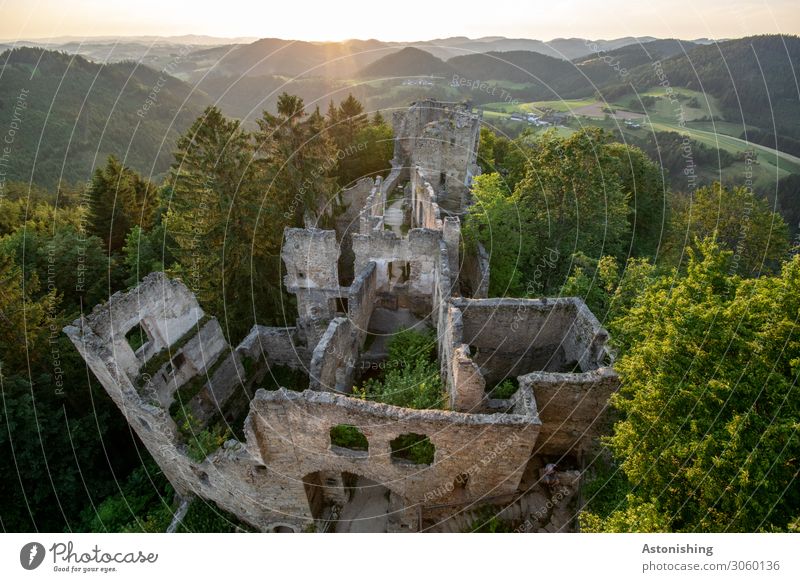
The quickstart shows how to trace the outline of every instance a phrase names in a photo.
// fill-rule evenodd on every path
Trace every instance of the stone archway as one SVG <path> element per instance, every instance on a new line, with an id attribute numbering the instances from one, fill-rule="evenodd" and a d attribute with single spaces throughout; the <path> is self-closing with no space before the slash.
<path id="1" fill-rule="evenodd" d="M 393 493 L 389 488 L 366 477 L 349 472 L 319 471 L 308 475 L 303 479 L 311 513 L 317 523 L 322 526 L 322 531 L 341 533 L 373 533 L 386 532 L 388 524 Z"/>

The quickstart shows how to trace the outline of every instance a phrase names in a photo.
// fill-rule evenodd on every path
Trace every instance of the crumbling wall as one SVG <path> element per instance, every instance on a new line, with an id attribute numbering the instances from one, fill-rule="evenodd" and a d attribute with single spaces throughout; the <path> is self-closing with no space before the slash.
<path id="1" fill-rule="evenodd" d="M 396 139 L 395 144 L 395 159 L 398 164 L 407 167 L 419 166 L 427 177 L 437 196 L 437 203 L 451 213 L 461 214 L 465 208 L 466 196 L 473 177 L 479 171 L 476 164 L 481 117 L 481 113 L 474 113 L 462 104 L 441 102 L 433 100 L 421 100 L 414 103 L 407 111 L 396 113 L 393 118 Z"/>
<path id="2" fill-rule="evenodd" d="M 338 264 L 339 250 L 339 245 L 336 239 L 335 231 L 315 229 L 286 228 L 284 232 L 284 242 L 281 253 L 286 269 L 284 281 L 288 291 L 294 292 L 298 289 L 315 289 L 339 292 Z"/>
<path id="3" fill-rule="evenodd" d="M 579 365 L 579 357 L 589 346 L 578 341 L 589 338 L 586 333 L 576 335 L 572 329 L 579 318 L 581 329 L 592 329 L 593 323 L 584 319 L 585 312 L 578 307 L 584 303 L 574 298 L 543 300 L 502 298 L 504 299 L 454 299 L 453 303 L 463 311 L 463 341 L 476 349 L 471 356 L 481 368 L 489 384 L 496 383 L 505 377 L 516 376 L 536 371 L 566 372 Z M 598 341 L 604 342 L 606 337 L 604 331 Z"/>
<path id="4" fill-rule="evenodd" d="M 449 306 L 446 318 L 440 330 L 439 354 L 442 365 L 442 373 L 449 397 L 450 409 L 467 412 L 476 412 L 483 409 L 485 397 L 485 380 L 478 365 L 471 359 L 469 346 L 463 342 L 463 325 L 461 312 L 457 307 Z"/>
<path id="5" fill-rule="evenodd" d="M 433 187 L 417 165 L 412 171 L 411 190 L 412 227 L 417 228 L 426 228 L 439 230 L 442 228 L 441 215 L 436 194 Z"/>
<path id="6" fill-rule="evenodd" d="M 345 472 L 385 484 L 390 491 L 390 530 L 417 530 L 423 514 L 442 517 L 469 503 L 508 500 L 523 487 L 523 476 L 543 467 L 543 455 L 580 454 L 592 446 L 608 420 L 604 407 L 619 384 L 606 345 L 607 333 L 580 299 L 482 299 L 488 288 L 488 258 L 482 248 L 465 275 L 460 264 L 460 222 L 456 215 L 475 169 L 479 117 L 462 107 L 428 100 L 393 116 L 397 136 L 392 171 L 385 181 L 362 180 L 340 194 L 349 226 L 359 203 L 358 234 L 352 235 L 353 267 L 350 286 L 340 285 L 341 233 L 353 230 L 286 229 L 282 255 L 287 289 L 298 297 L 297 326 L 282 328 L 255 326 L 241 344 L 231 351 L 215 318 L 206 320 L 193 295 L 183 285 L 160 274 L 149 275 L 134 291 L 119 295 L 64 330 L 180 494 L 196 493 L 267 532 L 277 526 L 300 530 L 315 517 L 316 493 L 337 482 L 342 496 Z M 450 411 L 404 409 L 334 394 L 351 390 L 354 369 L 376 306 L 411 320 L 427 316 L 437 327 L 440 368 L 449 396 Z M 203 423 L 225 411 L 224 421 L 251 407 L 244 426 L 245 442 L 232 439 L 200 462 L 168 412 L 177 391 L 194 394 L 187 407 Z M 412 227 L 405 237 L 383 229 L 383 214 L 388 193 L 404 180 L 410 180 Z M 392 457 L 390 442 L 402 434 L 426 435 L 437 449 L 431 466 L 420 466 Z M 312 390 L 302 392 L 252 390 L 275 364 L 309 372 Z M 329 430 L 340 423 L 359 427 L 370 443 L 367 453 L 332 446 Z M 520 389 L 508 400 L 488 399 L 485 388 L 517 375 Z M 566 504 L 537 522 L 535 528 L 549 531 L 569 527 Z M 149 339 L 135 354 L 124 335 L 139 323 Z M 467 281 L 476 299 L 459 299 L 459 281 Z"/>
<path id="7" fill-rule="evenodd" d="M 366 206 L 366 200 L 376 185 L 376 181 L 369 177 L 360 178 L 352 187 L 342 189 L 339 194 L 341 203 L 345 210 L 340 214 L 351 221 L 360 215 L 364 210 Z M 381 179 L 379 175 L 377 179 L 379 184 Z"/>
<path id="8" fill-rule="evenodd" d="M 187 331 L 174 345 L 167 348 L 169 357 L 158 359 L 163 362 L 157 370 L 145 371 L 146 366 L 142 366 L 135 381 L 141 389 L 142 394 L 159 402 L 161 406 L 168 407 L 173 400 L 174 392 L 191 379 L 201 374 L 205 374 L 212 365 L 229 350 L 229 346 L 223 335 L 221 327 L 216 318 L 211 318 L 204 325 L 202 320 L 198 321 L 199 331 L 194 328 Z"/>
<path id="9" fill-rule="evenodd" d="M 281 474 L 271 472 L 259 462 L 260 454 L 252 457 L 247 446 L 232 439 L 201 462 L 192 460 L 172 418 L 165 408 L 141 395 L 132 379 L 138 374 L 139 366 L 126 371 L 119 359 L 122 354 L 124 363 L 130 362 L 118 347 L 123 341 L 127 330 L 135 326 L 138 318 L 148 318 L 152 329 L 159 330 L 159 338 L 168 337 L 177 340 L 197 323 L 203 312 L 192 295 L 180 282 L 167 279 L 163 273 L 152 273 L 137 288 L 127 293 L 115 294 L 106 304 L 98 306 L 88 315 L 65 327 L 64 331 L 180 495 L 198 494 L 266 532 L 275 522 L 289 523 L 299 531 L 311 518 L 305 496 L 292 489 L 290 480 Z"/>
<path id="10" fill-rule="evenodd" d="M 454 349 L 452 358 L 453 378 L 453 389 L 451 393 L 451 408 L 458 411 L 475 412 L 482 410 L 485 397 L 485 380 L 478 366 L 470 357 L 469 348 L 466 344 L 461 344 Z"/>
<path id="11" fill-rule="evenodd" d="M 377 231 L 367 235 L 353 235 L 353 248 L 355 256 L 355 272 L 361 272 L 370 261 L 376 264 L 376 284 L 379 291 L 389 290 L 389 264 L 396 261 L 408 262 L 410 269 L 408 285 L 410 301 L 417 308 L 430 310 L 431 298 L 433 291 L 433 272 L 439 245 L 440 236 L 438 232 L 426 229 L 411 229 L 407 238 L 402 238 L 389 231 Z"/>
<path id="12" fill-rule="evenodd" d="M 134 293 L 115 293 L 105 305 L 94 307 L 93 319 L 97 337 L 104 341 L 114 355 L 116 364 L 121 369 L 132 379 L 136 378 L 143 363 L 191 330 L 204 315 L 192 294 L 180 282 L 167 280 L 163 275 L 156 274 L 145 278 Z M 135 325 L 141 325 L 149 340 L 134 353 L 125 336 Z"/>
<path id="13" fill-rule="evenodd" d="M 618 390 L 620 382 L 617 374 L 610 368 L 600 368 L 589 372 L 560 374 L 556 373 L 536 372 L 519 377 L 520 389 L 529 387 L 535 397 L 542 424 L 542 429 L 534 453 L 549 455 L 556 454 L 579 453 L 594 447 L 600 434 L 608 434 L 609 420 L 607 409 L 610 396 Z"/>
<path id="14" fill-rule="evenodd" d="M 297 335 L 297 329 L 293 327 L 267 327 L 256 324 L 237 348 L 240 353 L 257 361 L 264 359 L 271 365 L 277 365 L 286 366 L 293 369 L 307 369 L 310 362 L 311 355 L 304 345 L 300 344 Z"/>
<path id="15" fill-rule="evenodd" d="M 359 345 L 363 342 L 375 305 L 377 289 L 377 265 L 371 260 L 357 275 L 348 293 L 348 317 L 357 332 L 361 334 Z"/>
<path id="16" fill-rule="evenodd" d="M 442 236 L 447 249 L 447 255 L 450 272 L 457 276 L 460 268 L 460 255 L 461 229 L 460 218 L 454 217 L 445 217 L 443 221 Z M 458 287 L 454 284 L 453 289 L 455 295 L 458 291 Z"/>
<path id="17" fill-rule="evenodd" d="M 325 392 L 292 393 L 283 390 L 276 392 L 259 391 L 253 401 L 251 414 L 252 428 L 261 447 L 261 461 L 266 467 L 299 480 L 316 471 L 348 472 L 385 484 L 404 499 L 407 506 L 452 500 L 450 495 L 437 496 L 432 493 L 452 481 L 459 475 L 470 476 L 464 488 L 470 499 L 513 493 L 517 487 L 539 429 L 539 421 L 533 409 L 526 414 L 479 415 L 445 411 L 406 409 Z M 426 467 L 392 459 L 390 441 L 404 434 L 426 435 L 436 448 L 433 464 Z M 356 426 L 363 432 L 370 444 L 367 453 L 331 446 L 329 429 L 341 424 Z M 498 443 L 503 443 L 503 451 L 497 452 Z"/>
<path id="18" fill-rule="evenodd" d="M 325 333 L 320 340 L 313 353 L 309 369 L 310 381 L 310 389 L 315 390 L 328 390 L 348 393 L 352 390 L 353 372 L 358 359 L 358 353 L 360 345 L 359 334 L 350 321 L 346 318 L 338 317 L 331 321 Z"/>

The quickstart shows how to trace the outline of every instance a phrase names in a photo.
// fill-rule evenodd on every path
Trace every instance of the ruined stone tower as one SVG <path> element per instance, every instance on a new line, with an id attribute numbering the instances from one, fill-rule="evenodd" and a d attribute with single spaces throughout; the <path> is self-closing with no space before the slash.
<path id="1" fill-rule="evenodd" d="M 204 497 L 263 531 L 459 531 L 485 506 L 532 531 L 569 531 L 573 526 L 582 458 L 603 428 L 605 407 L 618 382 L 606 344 L 607 333 L 580 299 L 485 299 L 489 271 L 487 256 L 460 257 L 460 219 L 468 209 L 468 189 L 475 174 L 480 115 L 463 106 L 426 100 L 394 115 L 395 153 L 391 171 L 385 179 L 364 179 L 339 194 L 342 211 L 335 230 L 286 229 L 282 257 L 286 268 L 285 287 L 297 297 L 298 313 L 295 325 L 279 328 L 256 325 L 238 346 L 229 346 L 215 317 L 205 314 L 185 285 L 160 273 L 149 274 L 136 289 L 116 295 L 64 330 L 181 496 Z M 362 369 L 386 359 L 386 338 L 400 328 L 435 329 L 441 374 L 448 396 L 447 410 L 413 410 L 355 398 L 349 395 Z M 434 451 L 429 463 L 416 464 L 397 454 L 396 442 L 410 436 L 427 439 Z M 264 389 L 281 371 L 307 377 L 307 390 Z M 366 445 L 353 449 L 335 445 L 332 432 L 343 425 L 361 434 Z M 514 378 L 520 388 L 509 398 L 493 399 L 488 390 L 507 378 Z M 229 438 L 216 450 L 199 452 L 194 442 L 227 432 Z M 130 331 L 137 330 L 148 339 L 143 345 L 130 344 Z"/>

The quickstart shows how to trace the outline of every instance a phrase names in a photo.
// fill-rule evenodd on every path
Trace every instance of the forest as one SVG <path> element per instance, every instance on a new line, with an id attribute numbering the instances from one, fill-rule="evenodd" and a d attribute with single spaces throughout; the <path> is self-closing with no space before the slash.
<path id="1" fill-rule="evenodd" d="M 610 332 L 623 385 L 613 400 L 614 425 L 588 469 L 580 524 L 583 531 L 796 531 L 800 525 L 798 406 L 797 382 L 800 371 L 800 260 L 784 219 L 748 187 L 715 184 L 684 192 L 671 190 L 664 170 L 637 146 L 621 143 L 599 128 L 584 128 L 568 136 L 525 133 L 513 140 L 484 128 L 480 134 L 479 160 L 483 173 L 474 181 L 472 205 L 463 225 L 464 253 L 474 253 L 480 244 L 490 253 L 490 296 L 581 296 Z M 42 187 L 7 181 L 0 205 L 0 378 L 5 415 L 0 432 L 0 469 L 7 477 L 0 486 L 0 524 L 5 531 L 164 531 L 172 516 L 172 489 L 60 329 L 119 290 L 129 289 L 149 273 L 162 270 L 186 282 L 208 313 L 216 314 L 230 343 L 237 343 L 254 324 L 280 324 L 295 308 L 282 287 L 280 248 L 285 226 L 326 225 L 338 211 L 336 192 L 361 177 L 386 174 L 393 151 L 392 128 L 380 113 L 369 115 L 353 95 L 324 110 L 307 107 L 300 97 L 283 92 L 273 113 L 265 111 L 251 129 L 209 105 L 177 139 L 164 180 L 152 181 L 110 155 L 85 185 Z M 214 507 L 196 502 L 182 526 L 184 531 L 240 531 L 248 528 Z M 382 391 L 436 372 L 432 362 L 411 374 L 394 373 Z"/>

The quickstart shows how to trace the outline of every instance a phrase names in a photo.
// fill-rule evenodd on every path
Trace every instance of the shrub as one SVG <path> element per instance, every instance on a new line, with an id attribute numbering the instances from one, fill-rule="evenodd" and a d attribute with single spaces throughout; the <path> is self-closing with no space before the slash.
<path id="1" fill-rule="evenodd" d="M 368 451 L 368 442 L 365 436 L 357 427 L 351 425 L 341 424 L 330 429 L 330 437 L 332 445 L 349 449 L 361 451 Z"/>
<path id="2" fill-rule="evenodd" d="M 400 435 L 400 436 L 390 442 L 391 452 L 391 456 L 393 460 L 405 461 L 421 465 L 429 465 L 433 463 L 435 451 L 435 447 L 427 436 L 412 433 Z"/>

